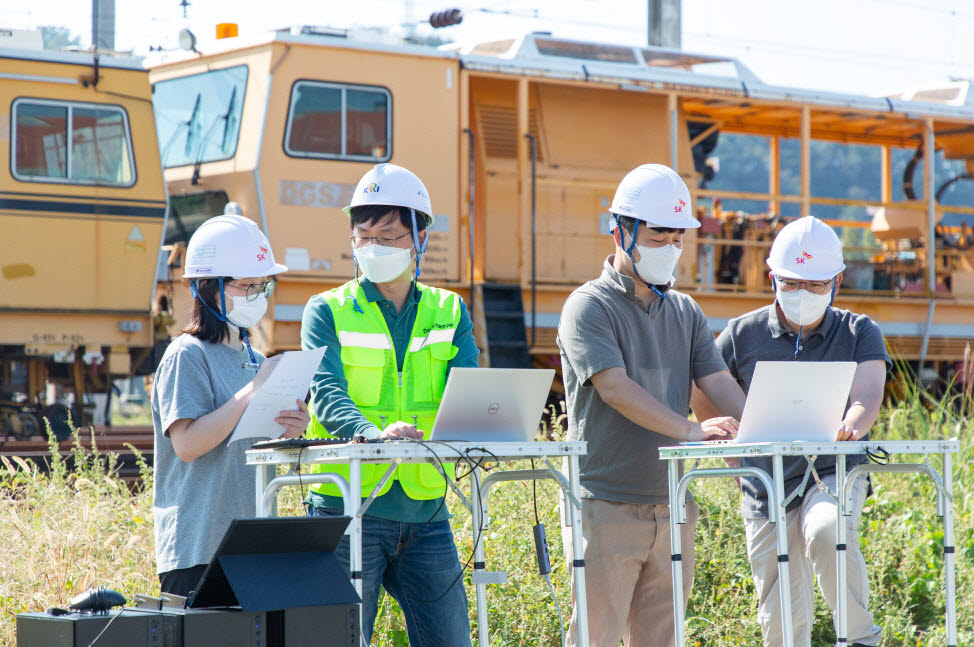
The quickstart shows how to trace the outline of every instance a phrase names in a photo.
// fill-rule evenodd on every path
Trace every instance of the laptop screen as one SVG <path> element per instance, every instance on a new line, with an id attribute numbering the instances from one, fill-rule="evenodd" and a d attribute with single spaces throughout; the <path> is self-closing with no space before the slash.
<path id="1" fill-rule="evenodd" d="M 431 435 L 432 440 L 479 442 L 532 442 L 535 438 L 554 376 L 554 369 L 462 368 L 453 368 L 450 373 Z"/>

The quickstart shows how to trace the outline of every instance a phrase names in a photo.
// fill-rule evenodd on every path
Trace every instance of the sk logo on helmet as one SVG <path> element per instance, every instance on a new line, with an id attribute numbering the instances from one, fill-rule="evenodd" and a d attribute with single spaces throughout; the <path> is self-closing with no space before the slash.
<path id="1" fill-rule="evenodd" d="M 259 245 L 259 252 L 257 255 L 257 260 L 259 261 L 263 261 L 268 253 L 268 249 L 264 248 L 263 246 Z"/>
<path id="2" fill-rule="evenodd" d="M 363 193 L 375 193 L 379 191 L 379 185 L 375 183 L 370 183 L 363 188 Z"/>
<path id="3" fill-rule="evenodd" d="M 678 199 L 679 204 L 678 205 L 674 207 L 674 211 L 677 212 L 682 212 L 684 206 L 685 208 L 686 204 L 682 199 Z"/>
<path id="4" fill-rule="evenodd" d="M 813 256 L 805 251 L 802 251 L 802 255 L 800 257 L 796 257 L 795 262 L 798 264 L 804 264 L 807 258 L 812 260 Z"/>

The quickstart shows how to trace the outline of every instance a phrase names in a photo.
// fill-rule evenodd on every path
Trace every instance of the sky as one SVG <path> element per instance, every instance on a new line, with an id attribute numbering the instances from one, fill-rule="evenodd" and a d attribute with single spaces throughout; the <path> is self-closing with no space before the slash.
<path id="1" fill-rule="evenodd" d="M 955 0 L 683 0 L 682 35 L 684 51 L 737 57 L 765 83 L 873 95 L 917 87 L 934 87 L 955 78 L 974 78 L 974 2 Z M 199 37 L 203 51 L 218 22 L 236 22 L 241 35 L 259 33 L 275 28 L 303 24 L 351 27 L 384 26 L 396 32 L 434 33 L 429 24 L 420 24 L 435 10 L 459 6 L 464 12 L 463 24 L 435 31 L 442 38 L 463 42 L 490 40 L 536 31 L 548 31 L 557 37 L 635 45 L 647 44 L 647 0 L 494 0 L 477 2 L 432 0 L 189 0 L 184 19 L 180 0 L 116 0 L 116 48 L 145 55 L 151 45 L 175 49 L 179 30 L 187 26 Z M 0 13 L 0 27 L 32 29 L 42 25 L 63 25 L 81 37 L 83 47 L 91 43 L 91 9 L 89 0 L 34 0 L 18 3 L 8 0 Z"/>

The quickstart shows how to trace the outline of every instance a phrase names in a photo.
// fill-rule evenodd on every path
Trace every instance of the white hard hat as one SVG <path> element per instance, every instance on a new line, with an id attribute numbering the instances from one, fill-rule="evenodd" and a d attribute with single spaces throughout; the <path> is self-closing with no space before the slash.
<path id="1" fill-rule="evenodd" d="M 428 220 L 427 226 L 432 224 L 432 210 L 429 195 L 423 182 L 412 172 L 400 166 L 389 163 L 382 163 L 375 166 L 363 176 L 356 187 L 350 205 L 342 210 L 349 216 L 352 207 L 372 205 L 410 208 L 427 216 Z"/>
<path id="2" fill-rule="evenodd" d="M 669 167 L 659 164 L 644 164 L 629 172 L 619 184 L 609 210 L 613 214 L 630 217 L 646 222 L 652 226 L 683 229 L 700 227 L 700 223 L 692 214 L 691 198 L 687 186 L 681 177 Z"/>
<path id="3" fill-rule="evenodd" d="M 183 279 L 231 276 L 235 278 L 268 276 L 288 271 L 284 265 L 276 263 L 267 238 L 254 222 L 242 216 L 223 215 L 207 219 L 193 234 L 188 244 Z"/>
<path id="4" fill-rule="evenodd" d="M 766 263 L 775 275 L 784 278 L 804 280 L 823 281 L 831 279 L 845 269 L 841 242 L 831 227 L 815 217 L 807 216 L 798 219 L 785 226 L 778 234 L 773 243 Z"/>

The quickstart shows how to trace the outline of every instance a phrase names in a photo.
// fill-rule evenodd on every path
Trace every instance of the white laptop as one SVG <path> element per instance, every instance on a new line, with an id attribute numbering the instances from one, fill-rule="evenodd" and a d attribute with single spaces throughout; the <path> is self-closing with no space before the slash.
<path id="1" fill-rule="evenodd" d="M 845 412 L 857 362 L 760 361 L 756 365 L 736 439 L 737 443 L 806 441 L 813 442 L 834 442 Z"/>
<path id="2" fill-rule="evenodd" d="M 431 435 L 431 440 L 477 442 L 534 442 L 554 375 L 554 369 L 462 368 L 453 368 L 450 372 Z"/>

